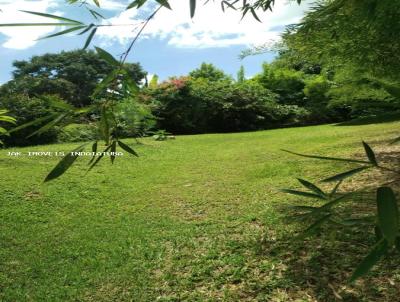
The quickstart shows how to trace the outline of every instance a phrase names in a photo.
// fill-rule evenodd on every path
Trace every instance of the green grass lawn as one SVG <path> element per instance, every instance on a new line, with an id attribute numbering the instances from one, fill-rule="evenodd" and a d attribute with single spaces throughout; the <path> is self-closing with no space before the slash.
<path id="1" fill-rule="evenodd" d="M 336 301 L 339 294 L 344 301 L 396 301 L 399 292 L 400 271 L 385 263 L 366 278 L 351 286 L 345 284 L 355 265 L 362 259 L 374 239 L 372 230 L 352 230 L 347 233 L 331 233 L 328 241 L 308 239 L 303 242 L 293 242 L 293 237 L 304 226 L 291 224 L 285 219 L 284 206 L 298 202 L 295 197 L 278 192 L 279 188 L 297 186 L 295 176 L 315 181 L 348 168 L 348 164 L 324 162 L 297 157 L 281 152 L 282 148 L 299 152 L 325 155 L 350 156 L 362 153 L 361 139 L 370 142 L 373 147 L 383 140 L 395 137 L 400 131 L 400 122 L 378 124 L 350 126 L 329 125 L 264 131 L 249 133 L 178 136 L 176 140 L 161 142 L 144 139 L 143 144 L 136 147 L 133 140 L 125 140 L 140 153 L 140 158 L 126 155 L 117 159 L 112 167 L 108 159 L 86 175 L 88 158 L 79 158 L 74 166 L 62 177 L 47 184 L 42 184 L 42 180 L 57 161 L 56 157 L 29 157 L 24 155 L 14 159 L 6 154 L 10 151 L 69 151 L 80 144 L 64 144 L 4 150 L 0 150 L 0 247 L 0 301 L 305 301 Z M 358 240 L 350 240 L 351 231 Z"/>

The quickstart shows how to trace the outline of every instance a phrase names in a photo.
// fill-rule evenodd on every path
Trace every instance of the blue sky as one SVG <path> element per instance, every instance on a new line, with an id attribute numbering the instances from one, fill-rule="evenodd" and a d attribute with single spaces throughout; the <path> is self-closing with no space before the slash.
<path id="1" fill-rule="evenodd" d="M 277 41 L 285 25 L 299 22 L 309 4 L 298 5 L 284 0 L 278 1 L 273 13 L 260 13 L 263 23 L 258 22 L 249 16 L 240 22 L 241 16 L 233 11 L 221 12 L 219 0 L 198 8 L 195 18 L 191 20 L 189 14 L 188 1 L 170 0 L 173 10 L 162 9 L 146 29 L 128 58 L 129 62 L 138 61 L 150 74 L 157 74 L 162 79 L 177 75 L 184 75 L 204 62 L 212 63 L 234 77 L 241 64 L 244 66 L 248 77 L 260 72 L 262 62 L 272 60 L 275 54 L 271 53 L 246 58 L 242 62 L 238 57 L 241 51 L 251 46 Z M 80 48 L 84 43 L 86 37 L 71 35 L 36 41 L 38 38 L 58 31 L 63 28 L 57 27 L 11 28 L 0 27 L 0 84 L 11 79 L 12 64 L 13 60 L 26 60 L 34 55 Z M 97 10 L 107 18 L 102 24 L 119 24 L 125 26 L 104 27 L 98 30 L 92 45 L 100 46 L 116 56 L 122 53 L 134 34 L 133 25 L 128 26 L 124 24 L 135 24 L 143 20 L 153 9 L 155 1 L 149 0 L 147 5 L 138 10 L 133 9 L 126 11 L 128 0 L 99 0 L 103 8 Z M 19 9 L 50 13 L 90 23 L 94 21 L 86 9 L 77 5 L 67 7 L 64 0 L 0 0 L 0 23 L 27 22 L 53 22 L 49 19 L 20 12 Z"/>

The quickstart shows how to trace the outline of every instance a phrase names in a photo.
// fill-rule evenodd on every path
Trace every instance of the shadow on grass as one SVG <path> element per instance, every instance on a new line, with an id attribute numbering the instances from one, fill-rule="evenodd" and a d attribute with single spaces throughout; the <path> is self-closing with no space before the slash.
<path id="1" fill-rule="evenodd" d="M 400 119 L 400 112 L 393 112 L 395 113 L 390 113 L 377 116 L 374 116 L 359 118 L 353 120 L 335 124 L 335 126 L 352 126 L 363 125 L 372 124 L 383 123 L 399 121 Z"/>
<path id="2" fill-rule="evenodd" d="M 295 301 L 309 297 L 313 301 L 399 301 L 400 285 L 400 268 L 398 264 L 400 259 L 398 251 L 392 251 L 386 255 L 370 273 L 353 284 L 349 284 L 348 281 L 353 271 L 369 252 L 372 247 L 376 242 L 374 231 L 374 220 L 369 222 L 352 226 L 344 226 L 332 223 L 323 225 L 315 234 L 304 239 L 295 239 L 292 234 L 283 234 L 280 239 L 267 244 L 261 243 L 260 251 L 266 257 L 275 257 L 277 261 L 281 261 L 286 265 L 281 277 L 289 284 L 284 290 L 289 292 L 290 301 Z M 340 217 L 347 218 L 374 217 L 376 213 L 376 188 L 381 184 L 393 180 L 393 174 L 376 171 L 361 175 L 342 187 L 341 194 L 351 192 L 359 188 L 368 187 L 368 191 L 355 194 L 350 201 L 344 202 L 337 207 L 337 212 Z M 397 168 L 400 163 L 400 151 L 395 147 L 380 148 L 377 154 L 378 161 L 386 167 Z M 293 219 L 287 218 L 287 224 L 293 224 L 300 230 L 304 230 L 317 219 L 295 223 Z M 295 212 L 286 207 L 282 207 L 283 215 L 287 217 Z M 390 186 L 397 192 L 400 192 L 399 182 Z"/>

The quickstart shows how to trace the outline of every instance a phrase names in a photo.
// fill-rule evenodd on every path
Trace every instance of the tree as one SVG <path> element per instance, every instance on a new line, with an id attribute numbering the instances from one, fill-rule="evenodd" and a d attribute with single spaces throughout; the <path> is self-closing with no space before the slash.
<path id="1" fill-rule="evenodd" d="M 156 88 L 158 84 L 158 79 L 159 79 L 158 75 L 154 74 L 151 79 L 150 83 L 149 84 L 149 88 Z"/>
<path id="2" fill-rule="evenodd" d="M 6 95 L 25 94 L 30 97 L 45 94 L 50 94 L 57 95 L 71 104 L 77 107 L 81 107 L 86 106 L 92 103 L 91 96 L 99 82 L 105 78 L 114 68 L 111 64 L 103 59 L 96 53 L 92 51 L 77 50 L 75 51 L 62 52 L 58 54 L 47 54 L 33 57 L 28 61 L 15 61 L 12 65 L 16 68 L 13 72 L 14 79 L 3 85 L 0 89 L 0 95 Z M 141 82 L 146 75 L 139 63 L 128 63 L 124 65 L 128 75 L 137 85 Z"/>
<path id="3" fill-rule="evenodd" d="M 266 88 L 279 95 L 278 102 L 282 104 L 304 105 L 304 94 L 303 90 L 305 86 L 304 77 L 303 73 L 301 72 L 289 69 L 279 69 L 275 68 L 267 63 L 263 63 L 263 72 L 256 76 L 255 79 Z"/>
<path id="4" fill-rule="evenodd" d="M 289 28 L 283 37 L 287 49 L 296 52 L 299 57 L 310 59 L 328 65 L 349 64 L 357 67 L 359 71 L 370 73 L 376 76 L 394 79 L 398 79 L 398 73 L 400 69 L 400 41 L 397 36 L 400 29 L 400 1 L 386 0 L 370 0 L 366 1 L 350 0 L 321 1 L 308 13 L 300 24 Z"/>
<path id="5" fill-rule="evenodd" d="M 202 63 L 200 67 L 194 70 L 189 73 L 189 76 L 195 79 L 200 78 L 208 79 L 208 80 L 212 81 L 216 81 L 230 79 L 222 70 L 216 68 L 213 64 L 203 63 Z"/>
<path id="6" fill-rule="evenodd" d="M 242 64 L 237 74 L 237 82 L 239 83 L 243 83 L 245 80 L 245 70 Z"/>

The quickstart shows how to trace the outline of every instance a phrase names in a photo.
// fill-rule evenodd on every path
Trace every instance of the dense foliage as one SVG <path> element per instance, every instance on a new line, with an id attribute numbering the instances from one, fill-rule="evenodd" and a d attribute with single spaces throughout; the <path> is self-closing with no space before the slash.
<path id="1" fill-rule="evenodd" d="M 22 94 L 32 97 L 44 94 L 48 94 L 57 95 L 67 102 L 77 107 L 87 106 L 92 103 L 91 96 L 99 82 L 103 79 L 113 70 L 113 66 L 102 58 L 96 53 L 92 51 L 77 50 L 52 54 L 46 54 L 32 57 L 29 61 L 16 61 L 13 63 L 14 69 L 13 73 L 14 79 L 0 87 L 0 97 L 8 96 L 16 94 Z M 146 74 L 138 63 L 132 63 L 125 66 L 129 72 L 129 76 L 138 84 L 145 78 Z"/>

